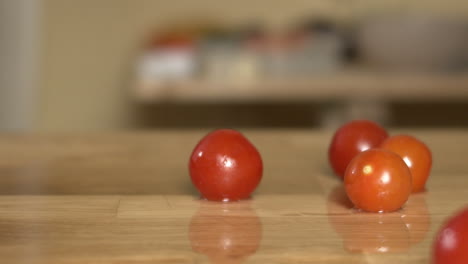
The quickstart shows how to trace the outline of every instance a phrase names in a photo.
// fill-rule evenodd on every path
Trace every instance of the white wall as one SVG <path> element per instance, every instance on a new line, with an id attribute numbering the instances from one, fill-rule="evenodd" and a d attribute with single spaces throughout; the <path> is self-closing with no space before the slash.
<path id="1" fill-rule="evenodd" d="M 40 0 L 0 0 L 0 131 L 28 131 L 33 128 L 35 113 L 38 82 L 35 78 L 38 76 L 37 71 L 38 29 Z"/>

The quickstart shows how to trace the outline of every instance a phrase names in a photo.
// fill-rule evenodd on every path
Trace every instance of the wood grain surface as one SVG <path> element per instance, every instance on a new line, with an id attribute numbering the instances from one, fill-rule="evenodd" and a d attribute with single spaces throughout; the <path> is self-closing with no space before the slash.
<path id="1" fill-rule="evenodd" d="M 430 253 L 434 234 L 446 218 L 468 204 L 466 190 L 468 186 L 468 130 L 430 130 L 392 131 L 411 133 L 426 142 L 433 151 L 434 165 L 426 192 L 412 196 L 404 208 L 397 212 L 384 214 L 361 213 L 351 208 L 338 179 L 332 174 L 327 162 L 327 149 L 332 133 L 328 131 L 300 130 L 255 130 L 243 131 L 262 153 L 265 170 L 261 185 L 250 200 L 232 203 L 219 203 L 200 200 L 190 181 L 188 174 L 188 158 L 193 147 L 207 131 L 161 131 L 124 134 L 40 135 L 0 135 L 0 263 L 288 263 L 430 263 Z"/>

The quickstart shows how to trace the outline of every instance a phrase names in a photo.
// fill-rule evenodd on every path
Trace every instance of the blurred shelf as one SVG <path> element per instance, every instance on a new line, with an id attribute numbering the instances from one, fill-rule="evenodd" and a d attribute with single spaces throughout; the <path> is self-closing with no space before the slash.
<path id="1" fill-rule="evenodd" d="M 468 100 L 468 74 L 402 74 L 351 72 L 342 72 L 344 73 L 328 74 L 306 78 L 282 79 L 270 79 L 240 82 L 242 81 L 228 80 L 207 81 L 199 80 L 170 82 L 135 89 L 135 98 L 140 102 L 223 102 L 282 101 L 367 101 L 371 100 L 390 101 L 461 101 Z"/>

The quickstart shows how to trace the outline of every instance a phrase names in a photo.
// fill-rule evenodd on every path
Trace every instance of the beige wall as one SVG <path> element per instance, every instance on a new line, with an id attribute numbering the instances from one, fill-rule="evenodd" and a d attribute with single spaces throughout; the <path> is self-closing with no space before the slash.
<path id="1" fill-rule="evenodd" d="M 37 64 L 36 64 L 38 20 L 37 14 L 39 10 L 38 5 L 36 0 L 24 0 L 6 1 L 0 0 L 0 132 L 9 131 L 29 131 L 34 126 L 34 115 L 36 111 L 36 97 L 37 83 L 36 76 Z"/>
<path id="2" fill-rule="evenodd" d="M 416 10 L 425 9 L 452 12 L 467 12 L 466 1 L 426 1 L 362 1 L 294 0 L 282 1 L 260 0 L 253 1 L 245 0 L 237 1 L 203 0 L 170 1 L 162 0 L 44 0 L 44 8 L 41 56 L 41 86 L 40 109 L 37 127 L 40 131 L 103 130 L 127 128 L 132 126 L 131 101 L 128 95 L 131 67 L 134 57 L 137 53 L 140 43 L 150 30 L 181 19 L 199 18 L 220 20 L 228 24 L 234 24 L 253 18 L 259 18 L 273 25 L 281 25 L 292 17 L 309 14 L 328 15 L 342 21 L 346 21 L 375 10 L 400 10 L 404 7 L 410 7 Z"/>

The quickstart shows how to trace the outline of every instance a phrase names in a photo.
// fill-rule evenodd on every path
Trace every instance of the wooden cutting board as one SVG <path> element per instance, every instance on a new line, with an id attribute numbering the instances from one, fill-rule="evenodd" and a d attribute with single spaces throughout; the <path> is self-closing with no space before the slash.
<path id="1" fill-rule="evenodd" d="M 332 133 L 328 131 L 298 130 L 253 130 L 243 131 L 261 152 L 265 168 L 262 183 L 250 200 L 233 203 L 219 203 L 203 201 L 191 185 L 187 169 L 189 155 L 197 142 L 207 131 L 193 130 L 189 131 L 159 131 L 143 133 L 62 135 L 0 135 L 0 261 L 4 263 L 267 263 L 429 263 L 434 235 L 445 219 L 468 204 L 468 130 L 424 130 L 402 131 L 414 135 L 426 142 L 433 151 L 434 163 L 431 177 L 425 193 L 413 195 L 403 209 L 397 212 L 384 214 L 359 213 L 350 208 L 339 179 L 331 173 L 327 159 L 327 149 Z"/>

